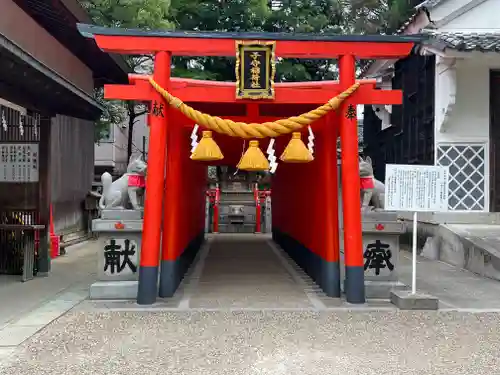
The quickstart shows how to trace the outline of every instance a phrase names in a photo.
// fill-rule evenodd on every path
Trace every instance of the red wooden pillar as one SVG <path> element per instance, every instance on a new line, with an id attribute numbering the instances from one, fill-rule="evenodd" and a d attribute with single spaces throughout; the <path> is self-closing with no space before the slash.
<path id="1" fill-rule="evenodd" d="M 348 98 L 340 107 L 340 134 L 341 144 L 342 190 L 344 238 L 345 282 L 344 286 L 347 303 L 365 303 L 365 297 L 363 253 L 362 248 L 362 230 L 360 200 L 360 189 L 358 143 L 356 108 Z M 355 57 L 351 55 L 344 55 L 339 58 L 339 72 L 341 88 L 345 89 L 355 83 Z"/>
<path id="2" fill-rule="evenodd" d="M 324 132 L 322 138 L 323 144 L 323 152 L 321 156 L 323 160 L 324 176 L 324 225 L 323 229 L 324 239 L 323 257 L 321 275 L 321 286 L 324 292 L 330 297 L 341 297 L 340 278 L 339 251 L 339 231 L 338 208 L 337 156 L 337 129 L 339 116 L 333 113 L 327 116 Z"/>
<path id="3" fill-rule="evenodd" d="M 162 216 L 162 207 L 164 184 L 167 123 L 166 102 L 159 94 L 155 94 L 154 102 L 163 109 L 163 114 L 150 116 L 150 139 L 148 151 L 147 187 L 144 208 L 144 216 L 138 288 L 137 304 L 153 304 L 156 300 L 158 292 L 157 286 Z M 170 79 L 170 53 L 164 52 L 158 52 L 155 57 L 154 70 L 154 78 L 158 84 L 164 87 L 168 87 Z"/>
<path id="4" fill-rule="evenodd" d="M 166 176 L 165 181 L 163 219 L 162 250 L 160 278 L 160 286 L 159 295 L 164 298 L 173 296 L 177 288 L 179 279 L 182 275 L 180 257 L 186 245 L 181 241 L 186 230 L 186 224 L 185 215 L 188 213 L 182 203 L 185 198 L 181 195 L 189 193 L 183 189 L 188 172 L 184 175 L 182 169 L 183 165 L 182 161 L 183 153 L 187 151 L 182 147 L 183 142 L 189 141 L 184 137 L 183 128 L 179 123 L 169 125 L 167 136 Z M 190 165 L 184 165 L 187 169 Z"/>

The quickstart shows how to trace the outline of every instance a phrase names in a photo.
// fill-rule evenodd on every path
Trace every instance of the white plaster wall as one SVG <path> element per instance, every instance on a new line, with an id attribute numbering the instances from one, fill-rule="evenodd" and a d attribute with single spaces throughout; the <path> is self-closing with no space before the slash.
<path id="1" fill-rule="evenodd" d="M 471 0 L 447 0 L 442 2 L 438 5 L 432 8 L 430 11 L 432 17 L 430 18 L 434 21 L 439 21 L 444 18 L 448 16 L 452 13 L 456 11 L 470 3 L 471 3 Z M 492 0 L 495 1 L 497 0 Z"/>
<path id="2" fill-rule="evenodd" d="M 143 115 L 135 125 L 133 135 L 133 142 L 132 155 L 135 156 L 142 154 L 143 148 L 143 136 L 145 136 L 145 146 L 146 154 L 148 149 L 149 143 L 149 128 L 147 124 L 147 115 Z"/>
<path id="3" fill-rule="evenodd" d="M 445 129 L 441 133 L 435 126 L 435 136 L 436 143 L 441 142 L 489 142 L 489 75 L 490 69 L 500 69 L 500 56 L 480 59 L 457 59 L 456 64 L 456 100 L 447 125 L 445 125 Z M 436 72 L 436 112 L 441 111 L 445 102 L 445 98 L 451 95 L 449 91 L 450 87 L 444 76 Z"/>
<path id="4" fill-rule="evenodd" d="M 500 24 L 499 20 L 500 8 L 500 0 L 486 0 L 443 26 L 438 30 L 443 31 L 481 32 L 500 32 Z M 455 2 L 473 4 L 479 1 L 474 1 L 456 0 Z M 443 11 L 440 8 L 432 11 L 432 16 L 434 21 L 435 13 L 439 14 Z M 445 2 L 443 6 L 449 2 Z"/>
<path id="5" fill-rule="evenodd" d="M 435 130 L 435 139 L 436 143 L 442 142 L 459 141 L 487 141 L 489 134 L 489 123 L 488 119 L 489 105 L 488 100 L 489 70 L 485 67 L 478 69 L 476 64 L 467 60 L 456 61 L 456 92 L 453 94 L 453 84 L 447 77 L 447 73 L 436 70 L 436 119 L 439 124 L 444 111 L 450 110 L 448 107 L 451 95 L 456 95 L 455 103 L 449 116 L 448 122 L 443 127 L 445 128 L 440 131 L 436 125 Z"/>
<path id="6" fill-rule="evenodd" d="M 95 145 L 95 165 L 104 166 L 112 166 L 120 173 L 124 172 L 128 163 L 127 162 L 127 150 L 128 128 L 115 125 L 111 139 L 108 141 L 102 141 L 98 144 Z M 142 154 L 143 136 L 146 136 L 146 153 L 149 142 L 149 129 L 147 125 L 147 116 L 143 115 L 138 118 L 136 124 L 134 125 L 132 155 L 134 156 Z M 128 118 L 124 123 L 128 125 Z"/>
<path id="7" fill-rule="evenodd" d="M 473 58 L 457 59 L 455 64 L 456 90 L 455 104 L 449 114 L 449 118 L 441 131 L 438 127 L 439 119 L 444 106 L 449 101 L 451 85 L 447 76 L 436 69 L 436 104 L 435 151 L 439 144 L 447 143 L 470 144 L 485 144 L 484 182 L 483 191 L 485 201 L 483 212 L 489 212 L 489 174 L 490 165 L 489 160 L 489 138 L 490 116 L 489 106 L 490 100 L 489 79 L 490 69 L 500 69 L 500 55 L 491 55 Z"/>

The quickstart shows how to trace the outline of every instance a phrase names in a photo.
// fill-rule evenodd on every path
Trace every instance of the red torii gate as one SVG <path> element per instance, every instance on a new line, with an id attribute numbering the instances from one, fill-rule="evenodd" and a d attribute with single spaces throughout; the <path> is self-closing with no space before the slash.
<path id="1" fill-rule="evenodd" d="M 396 36 L 342 36 L 301 34 L 177 32 L 112 29 L 78 24 L 81 34 L 93 38 L 102 51 L 125 54 L 155 54 L 153 80 L 183 102 L 201 111 L 236 121 L 266 122 L 302 113 L 326 102 L 355 83 L 355 59 L 395 59 L 407 56 L 420 37 Z M 273 180 L 273 237 L 310 274 L 329 296 L 340 298 L 338 195 L 336 140 L 340 134 L 341 144 L 342 186 L 347 187 L 342 189 L 346 277 L 345 286 L 346 300 L 351 303 L 365 303 L 358 156 L 357 117 L 343 115 L 348 108 L 360 104 L 402 104 L 402 92 L 398 90 L 377 90 L 375 80 L 360 80 L 360 86 L 341 106 L 338 112 L 326 115 L 313 126 L 317 135 L 316 162 L 303 165 L 281 165 Z M 148 157 L 147 187 L 139 277 L 138 304 L 154 303 L 158 294 L 157 283 L 161 241 L 160 297 L 172 296 L 203 240 L 204 210 L 200 202 L 204 202 L 205 170 L 202 163 L 189 161 L 189 133 L 194 123 L 173 109 L 169 109 L 166 116 L 149 116 L 150 138 Z M 339 58 L 339 81 L 276 83 L 274 100 L 236 99 L 234 82 L 214 82 L 171 77 L 171 56 L 235 56 L 235 40 L 275 41 L 275 56 L 285 58 L 330 59 Z M 148 76 L 130 74 L 129 85 L 105 85 L 105 98 L 156 102 L 167 108 L 166 100 L 151 86 Z M 242 148 L 230 136 L 218 136 L 217 140 L 225 154 L 224 165 L 239 158 Z M 312 188 L 314 181 L 318 184 L 307 201 L 297 198 L 297 194 Z M 284 147 L 277 138 L 277 149 Z"/>

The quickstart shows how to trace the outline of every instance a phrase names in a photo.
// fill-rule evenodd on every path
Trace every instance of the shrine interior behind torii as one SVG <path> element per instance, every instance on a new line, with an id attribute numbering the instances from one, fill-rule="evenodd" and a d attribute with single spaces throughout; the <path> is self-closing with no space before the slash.
<path id="1" fill-rule="evenodd" d="M 351 36 L 207 33 L 201 32 L 152 32 L 101 28 L 87 25 L 78 25 L 82 34 L 93 37 L 100 48 L 110 53 L 155 54 L 154 80 L 171 94 L 201 112 L 237 121 L 260 123 L 298 115 L 322 105 L 355 83 L 355 59 L 399 58 L 408 55 L 419 38 L 400 36 Z M 312 125 L 315 136 L 314 162 L 301 164 L 281 163 L 272 180 L 272 218 L 273 238 L 316 282 L 331 297 L 340 297 L 338 184 L 350 187 L 342 190 L 345 264 L 345 290 L 347 302 L 364 303 L 364 274 L 361 236 L 360 189 L 358 157 L 357 118 L 345 115 L 347 108 L 361 104 L 401 104 L 402 94 L 399 90 L 377 90 L 375 80 L 362 80 L 356 92 L 343 102 L 338 111 L 330 113 Z M 190 161 L 191 135 L 194 122 L 167 104 L 165 100 L 151 85 L 148 76 L 130 75 L 128 85 L 109 85 L 105 87 L 105 96 L 109 99 L 150 101 L 162 104 L 165 111 L 164 116 L 150 115 L 150 143 L 148 153 L 147 189 L 139 277 L 138 303 L 152 304 L 158 295 L 157 280 L 160 271 L 159 296 L 171 297 L 203 242 L 205 221 L 206 163 Z M 234 82 L 214 82 L 170 77 L 171 56 L 234 56 L 235 40 L 271 40 L 276 42 L 276 56 L 316 59 L 338 59 L 340 81 L 276 83 L 274 100 L 236 99 Z M 221 165 L 236 165 L 244 150 L 244 139 L 214 133 L 214 138 L 224 154 Z M 285 135 L 276 138 L 275 153 L 279 156 L 291 138 Z M 337 182 L 337 139 L 340 135 L 342 178 Z M 265 152 L 270 139 L 260 139 L 260 148 Z M 302 138 L 307 141 L 307 128 Z"/>

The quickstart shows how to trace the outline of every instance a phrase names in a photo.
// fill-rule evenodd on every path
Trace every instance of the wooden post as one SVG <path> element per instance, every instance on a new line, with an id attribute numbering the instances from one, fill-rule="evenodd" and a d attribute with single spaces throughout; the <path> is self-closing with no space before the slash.
<path id="1" fill-rule="evenodd" d="M 167 128 L 167 116 L 166 112 L 167 104 L 159 94 L 155 94 L 156 108 L 162 109 L 164 113 L 154 113 L 150 117 L 150 139 L 148 153 L 148 162 L 146 195 L 144 207 L 144 218 L 140 261 L 139 280 L 137 300 L 137 304 L 153 304 L 156 300 L 158 292 L 157 286 L 162 217 L 165 168 L 166 140 Z M 161 86 L 168 87 L 170 79 L 170 70 L 171 58 L 170 53 L 161 51 L 155 55 L 154 78 Z"/>
<path id="2" fill-rule="evenodd" d="M 50 164 L 51 153 L 50 150 L 50 137 L 52 125 L 52 117 L 41 117 L 40 126 L 39 157 L 39 195 L 37 224 L 44 225 L 44 229 L 40 230 L 40 234 L 39 238 L 40 244 L 38 255 L 38 276 L 48 276 L 51 268 L 51 258 L 49 248 L 49 231 L 50 217 L 51 195 Z"/>
<path id="3" fill-rule="evenodd" d="M 182 195 L 187 193 L 183 186 L 186 182 L 186 175 L 184 175 L 182 168 L 193 168 L 187 164 L 182 165 L 182 153 L 186 151 L 182 149 L 182 142 L 188 142 L 183 137 L 183 127 L 177 123 L 174 123 L 169 126 L 167 134 L 167 149 L 166 172 L 164 195 L 163 224 L 162 251 L 161 261 L 160 286 L 159 295 L 163 298 L 173 297 L 179 283 L 180 278 L 182 277 L 180 259 L 179 257 L 186 245 L 181 242 L 182 235 L 185 231 L 186 220 L 185 219 L 186 211 L 182 207 L 182 202 L 185 198 Z"/>
<path id="4" fill-rule="evenodd" d="M 340 297 L 341 293 L 340 283 L 339 246 L 338 194 L 337 169 L 337 133 L 336 129 L 340 116 L 333 113 L 327 116 L 324 132 L 322 138 L 323 144 L 323 152 L 321 156 L 324 168 L 324 188 L 323 192 L 324 196 L 324 247 L 323 251 L 324 257 L 322 264 L 321 281 L 321 286 L 324 292 L 330 297 Z"/>
<path id="5" fill-rule="evenodd" d="M 360 304 L 365 303 L 364 271 L 362 241 L 360 197 L 359 159 L 358 150 L 358 131 L 356 111 L 356 107 L 349 98 L 340 106 L 340 127 L 341 149 L 343 218 L 344 230 L 345 290 L 347 302 Z M 355 58 L 351 55 L 344 55 L 339 57 L 340 82 L 341 88 L 345 89 L 355 83 Z"/>

